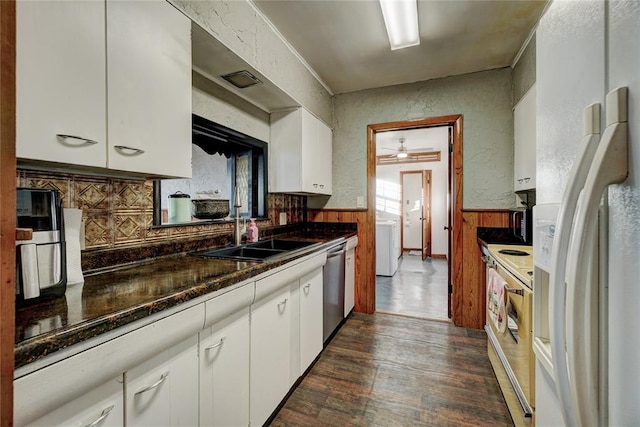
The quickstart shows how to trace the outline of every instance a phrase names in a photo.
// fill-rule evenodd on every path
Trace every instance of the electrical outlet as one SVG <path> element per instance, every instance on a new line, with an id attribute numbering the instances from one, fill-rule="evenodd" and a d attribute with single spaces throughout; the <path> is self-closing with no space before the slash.
<path id="1" fill-rule="evenodd" d="M 364 208 L 364 197 L 362 196 L 357 196 L 356 200 L 356 204 L 358 208 Z"/>
<path id="2" fill-rule="evenodd" d="M 287 223 L 287 216 L 286 212 L 281 212 L 279 215 L 279 225 L 286 225 Z"/>

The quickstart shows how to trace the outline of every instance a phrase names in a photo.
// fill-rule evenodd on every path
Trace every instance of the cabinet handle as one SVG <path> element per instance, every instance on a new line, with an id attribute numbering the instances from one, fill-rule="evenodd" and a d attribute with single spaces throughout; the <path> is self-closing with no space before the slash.
<path id="1" fill-rule="evenodd" d="M 222 337 L 219 341 L 219 342 L 213 345 L 209 346 L 205 348 L 206 351 L 214 349 L 220 347 L 226 339 L 226 337 Z"/>
<path id="2" fill-rule="evenodd" d="M 496 262 L 489 256 L 483 256 L 482 259 L 489 268 L 496 268 Z"/>
<path id="3" fill-rule="evenodd" d="M 518 294 L 516 295 L 522 296 L 524 295 L 524 291 L 523 289 L 515 288 L 511 288 L 505 287 L 506 292 L 511 293 Z"/>
<path id="4" fill-rule="evenodd" d="M 313 184 L 314 188 L 317 188 L 319 186 L 317 185 L 319 184 L 315 183 Z"/>
<path id="5" fill-rule="evenodd" d="M 525 179 L 518 179 L 518 183 L 522 183 L 524 180 Z"/>
<path id="6" fill-rule="evenodd" d="M 530 177 L 526 177 L 525 179 L 524 177 L 524 182 L 526 183 L 530 181 Z"/>
<path id="7" fill-rule="evenodd" d="M 111 412 L 114 408 L 114 405 L 104 409 L 99 417 L 89 424 L 88 424 L 84 427 L 95 427 L 103 421 Z"/>
<path id="8" fill-rule="evenodd" d="M 84 145 L 93 145 L 98 144 L 98 142 L 94 140 L 89 139 L 77 136 L 64 134 L 56 134 L 57 138 L 63 143 L 67 145 L 81 146 Z M 75 145 L 77 144 L 69 144 L 67 140 L 74 140 L 81 141 L 81 144 Z"/>
<path id="9" fill-rule="evenodd" d="M 310 284 L 306 284 L 303 288 L 304 291 L 307 295 L 309 292 L 309 291 L 311 284 L 309 283 Z"/>
<path id="10" fill-rule="evenodd" d="M 134 396 L 138 396 L 159 386 L 165 381 L 169 374 L 169 372 L 167 371 L 161 375 L 160 379 L 153 384 L 144 388 L 140 391 L 136 392 Z"/>
<path id="11" fill-rule="evenodd" d="M 280 308 L 280 306 L 285 305 L 287 303 L 288 299 L 286 297 L 284 300 L 277 304 L 278 308 Z"/>
<path id="12" fill-rule="evenodd" d="M 324 187 L 324 185 L 322 184 L 320 184 L 320 188 L 323 189 Z"/>
<path id="13" fill-rule="evenodd" d="M 145 153 L 145 150 L 144 150 L 137 148 L 120 145 L 115 145 L 114 148 L 122 154 L 125 155 L 131 156 L 143 154 Z M 126 151 L 131 151 L 128 153 L 124 151 Z"/>

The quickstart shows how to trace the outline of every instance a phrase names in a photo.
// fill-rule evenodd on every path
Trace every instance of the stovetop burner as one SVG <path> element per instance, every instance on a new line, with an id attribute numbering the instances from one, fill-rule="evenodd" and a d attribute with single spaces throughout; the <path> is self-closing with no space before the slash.
<path id="1" fill-rule="evenodd" d="M 529 253 L 523 251 L 510 249 L 501 249 L 503 250 L 499 250 L 498 252 L 505 255 L 520 256 L 529 256 Z"/>

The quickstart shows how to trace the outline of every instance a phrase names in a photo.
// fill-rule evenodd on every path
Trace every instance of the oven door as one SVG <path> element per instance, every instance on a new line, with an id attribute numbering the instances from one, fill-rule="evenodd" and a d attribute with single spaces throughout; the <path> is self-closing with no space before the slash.
<path id="1" fill-rule="evenodd" d="M 506 303 L 500 312 L 507 315 L 500 318 L 501 322 L 494 321 L 496 315 L 492 316 L 490 304 L 487 305 L 487 321 L 485 327 L 490 343 L 498 357 L 503 368 L 508 377 L 523 411 L 523 416 L 528 417 L 532 416 L 534 375 L 533 366 L 534 360 L 532 350 L 532 293 L 530 289 L 512 275 L 498 262 L 489 257 L 487 261 L 487 285 L 489 285 L 491 274 L 489 270 L 493 269 L 502 278 L 503 293 Z"/>

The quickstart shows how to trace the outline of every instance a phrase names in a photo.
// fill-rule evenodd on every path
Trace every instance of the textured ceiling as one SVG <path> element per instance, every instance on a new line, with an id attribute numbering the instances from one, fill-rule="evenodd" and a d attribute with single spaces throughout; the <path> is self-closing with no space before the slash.
<path id="1" fill-rule="evenodd" d="M 421 45 L 394 51 L 390 50 L 380 6 L 377 0 L 253 0 L 256 6 L 304 59 L 334 94 L 393 85 L 510 66 L 546 6 L 546 1 L 515 0 L 503 1 L 478 0 L 418 1 L 418 7 Z"/>

